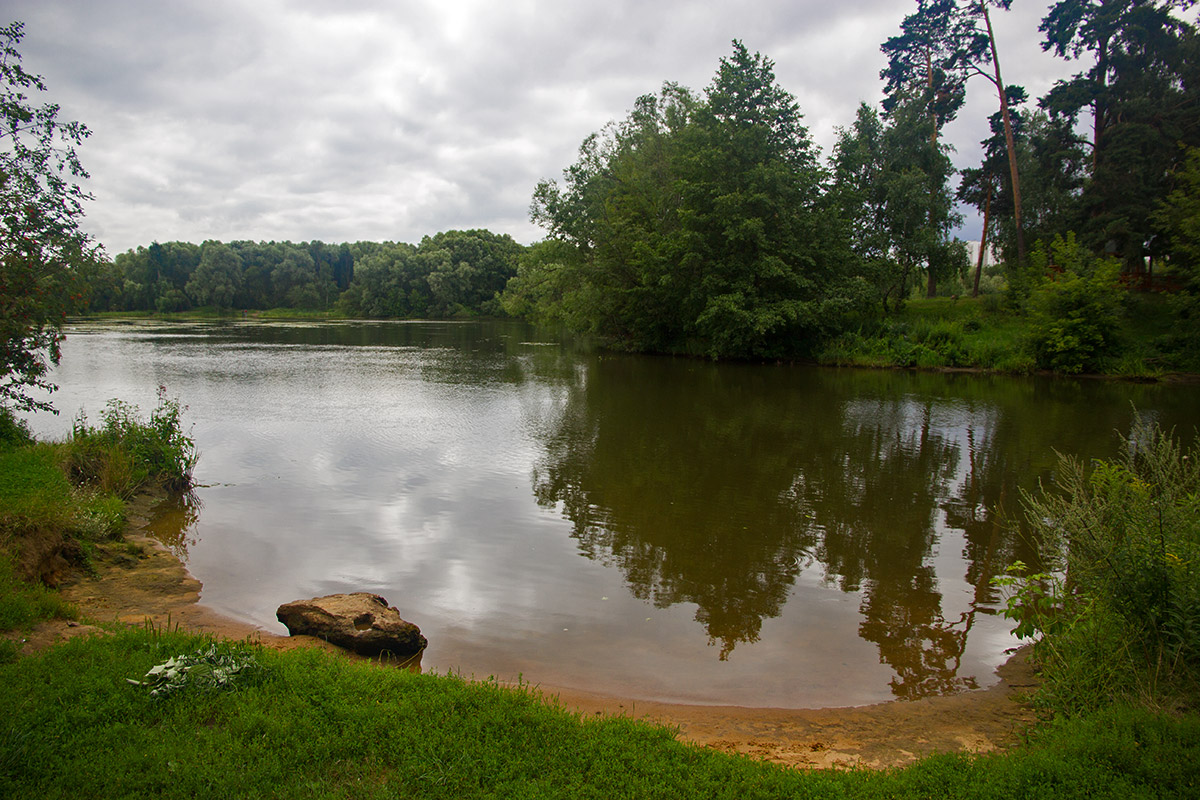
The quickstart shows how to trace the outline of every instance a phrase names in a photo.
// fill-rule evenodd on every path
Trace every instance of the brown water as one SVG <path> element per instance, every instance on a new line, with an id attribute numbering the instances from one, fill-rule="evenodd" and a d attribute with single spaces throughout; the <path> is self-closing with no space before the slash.
<path id="1" fill-rule="evenodd" d="M 1016 558 L 1034 563 L 1036 549 L 1011 529 L 1021 492 L 1053 477 L 1056 450 L 1088 458 L 1114 455 L 1116 430 L 1128 431 L 1134 410 L 1190 433 L 1200 420 L 1200 388 L 1175 386 L 710 363 L 595 353 L 512 323 L 386 323 L 86 324 L 70 329 L 53 399 L 63 414 L 34 418 L 36 432 L 62 436 L 81 407 L 93 418 L 111 396 L 152 408 L 159 384 L 183 401 L 200 451 L 198 505 L 176 508 L 157 527 L 204 586 L 203 603 L 280 633 L 273 611 L 283 601 L 360 589 L 382 594 L 429 637 L 425 669 L 580 688 L 648 699 L 782 707 L 845 705 L 939 694 L 990 684 L 1012 640 L 990 580 Z"/>

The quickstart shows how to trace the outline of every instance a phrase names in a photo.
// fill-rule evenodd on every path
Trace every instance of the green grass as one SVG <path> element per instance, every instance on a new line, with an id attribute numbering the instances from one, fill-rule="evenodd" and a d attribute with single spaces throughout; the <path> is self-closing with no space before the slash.
<path id="1" fill-rule="evenodd" d="M 820 363 L 844 366 L 976 369 L 1022 375 L 1035 370 L 1035 359 L 1030 352 L 1031 320 L 1003 308 L 999 295 L 985 295 L 978 298 L 939 298 L 910 300 L 899 313 L 885 318 L 869 317 L 826 343 L 818 355 Z M 1119 352 L 1104 362 L 1103 373 L 1127 378 L 1157 378 L 1169 372 L 1200 372 L 1200 354 L 1180 332 L 1180 321 L 1169 297 L 1132 292 L 1126 296 L 1126 308 L 1119 337 Z"/>
<path id="2" fill-rule="evenodd" d="M 69 528 L 74 518 L 73 507 L 74 496 L 72 486 L 59 466 L 59 451 L 54 445 L 37 444 L 0 450 L 0 535 L 21 535 L 47 528 Z"/>
<path id="3" fill-rule="evenodd" d="M 124 498 L 148 487 L 170 491 L 187 491 L 196 457 L 192 440 L 181 431 L 180 404 L 161 395 L 159 404 L 145 421 L 134 407 L 114 401 L 102 415 L 104 425 L 95 429 L 79 419 L 69 440 L 62 443 L 34 442 L 9 411 L 0 408 L 0 633 L 26 630 L 40 619 L 74 614 L 65 604 L 38 582 L 48 564 L 57 572 L 65 561 L 85 569 L 93 543 L 119 537 L 125 528 Z M 13 659 L 17 650 L 11 636 L 0 641 L 0 662 Z"/>
<path id="4" fill-rule="evenodd" d="M 876 317 L 866 320 L 827 343 L 818 358 L 822 363 L 847 366 L 938 368 L 969 368 L 1012 373 L 1027 373 L 1033 369 L 1033 360 L 1022 349 L 1027 326 L 1024 321 L 999 309 L 989 298 L 971 299 L 934 298 L 910 301 L 901 313 L 882 319 Z"/>
<path id="5" fill-rule="evenodd" d="M 449 677 L 423 675 L 346 660 L 319 651 L 255 652 L 260 668 L 233 691 L 188 691 L 155 700 L 144 687 L 129 684 L 168 658 L 208 647 L 209 640 L 182 634 L 139 629 L 105 637 L 72 640 L 40 656 L 0 667 L 0 796 L 15 798 L 120 797 L 354 797 L 836 798 L 1011 797 L 1097 798 L 1188 797 L 1200 789 L 1200 719 L 1189 717 L 1178 720 L 1125 709 L 1049 727 L 1016 752 L 1001 756 L 936 756 L 903 770 L 803 773 L 682 744 L 671 730 L 623 718 L 585 718 L 542 702 L 534 693 Z"/>

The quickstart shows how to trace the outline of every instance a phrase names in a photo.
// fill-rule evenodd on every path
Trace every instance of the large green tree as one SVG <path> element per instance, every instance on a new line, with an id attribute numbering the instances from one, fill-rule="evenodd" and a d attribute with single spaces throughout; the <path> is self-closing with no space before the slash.
<path id="1" fill-rule="evenodd" d="M 565 186 L 544 180 L 535 191 L 531 215 L 554 237 L 572 246 L 577 257 L 556 262 L 572 270 L 580 284 L 565 298 L 576 326 L 599 335 L 609 345 L 633 350 L 703 354 L 715 357 L 760 357 L 796 354 L 821 330 L 836 323 L 866 295 L 843 226 L 823 191 L 824 176 L 794 98 L 776 83 L 771 61 L 734 41 L 732 56 L 721 60 L 718 72 L 702 98 L 669 83 L 658 96 L 642 96 L 626 120 L 584 140 L 577 163 L 564 172 Z M 536 285 L 560 284 L 543 275 Z"/>
<path id="2" fill-rule="evenodd" d="M 23 36 L 23 25 L 18 22 L 0 28 L 0 377 L 0 406 L 52 410 L 49 402 L 31 398 L 30 390 L 54 390 L 47 376 L 49 367 L 59 361 L 62 324 L 67 314 L 82 306 L 86 274 L 98 268 L 99 246 L 80 228 L 84 201 L 91 198 L 78 183 L 88 177 L 74 149 L 90 134 L 82 123 L 60 121 L 58 104 L 36 105 L 26 93 L 47 91 L 42 77 L 24 70 L 17 47 Z"/>
<path id="3" fill-rule="evenodd" d="M 187 284 L 187 290 L 201 304 L 210 304 L 220 309 L 229 309 L 242 282 L 242 264 L 241 259 L 231 246 L 217 241 L 207 241 L 201 245 L 201 255 L 199 264 Z"/>
<path id="4" fill-rule="evenodd" d="M 1089 247 L 1122 257 L 1127 271 L 1142 272 L 1146 257 L 1163 256 L 1166 241 L 1153 216 L 1158 201 L 1172 190 L 1183 161 L 1183 147 L 1200 146 L 1200 42 L 1195 26 L 1180 18 L 1180 13 L 1194 4 L 1192 0 L 1058 0 L 1040 24 L 1045 37 L 1043 48 L 1065 59 L 1080 59 L 1086 67 L 1070 79 L 1059 82 L 1039 103 L 1055 117 L 1074 123 L 1085 109 L 1091 116 L 1091 135 L 1085 140 L 1091 149 L 1091 179 L 1083 190 L 1078 227 Z"/>
<path id="5" fill-rule="evenodd" d="M 834 194 L 850 226 L 853 246 L 862 263 L 863 271 L 885 313 L 903 301 L 918 270 L 926 270 L 931 288 L 939 280 L 948 278 L 963 266 L 961 246 L 955 243 L 950 232 L 962 219 L 955 211 L 947 183 L 953 171 L 944 146 L 934 144 L 929 134 L 935 123 L 919 100 L 893 105 L 886 123 L 871 107 L 861 104 L 853 127 L 841 131 L 834 152 Z"/>

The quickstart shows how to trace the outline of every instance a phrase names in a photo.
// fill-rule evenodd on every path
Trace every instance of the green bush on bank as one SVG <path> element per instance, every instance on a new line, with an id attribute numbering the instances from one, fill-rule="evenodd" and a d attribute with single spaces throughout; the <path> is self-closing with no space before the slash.
<path id="1" fill-rule="evenodd" d="M 1183 450 L 1171 434 L 1141 422 L 1123 443 L 1121 459 L 1096 462 L 1089 471 L 1071 457 L 1061 459 L 1056 491 L 1025 497 L 1028 522 L 1042 546 L 1047 572 L 1003 582 L 1017 586 L 1007 613 L 1019 622 L 1018 634 L 1036 637 L 1035 654 L 1044 678 L 1037 700 L 1054 713 L 1076 715 L 1119 703 L 1195 711 L 1200 693 L 1200 449 Z"/>
<path id="2" fill-rule="evenodd" d="M 1120 324 L 1124 315 L 1123 302 L 1126 294 L 1119 283 L 1120 264 L 1113 258 L 1097 258 L 1080 246 L 1071 232 L 1066 238 L 1057 235 L 1049 245 L 1040 242 L 1032 254 L 1026 280 L 1012 280 L 1008 293 L 1016 306 L 1028 309 L 1029 329 L 1027 346 L 1039 368 L 1064 373 L 1103 372 L 1110 359 L 1120 350 Z"/>
<path id="3" fill-rule="evenodd" d="M 69 476 L 78 483 L 94 484 L 105 492 L 126 498 L 151 483 L 169 491 L 182 492 L 190 488 L 192 471 L 197 459 L 194 443 L 182 430 L 181 418 L 183 409 L 178 401 L 167 397 L 165 387 L 159 387 L 158 404 L 147 421 L 143 420 L 137 407 L 119 400 L 110 400 L 101 415 L 102 427 L 90 427 L 82 412 L 74 423 L 71 435 L 64 447 L 64 465 Z"/>
<path id="4" fill-rule="evenodd" d="M 40 619 L 75 613 L 37 582 L 48 559 L 61 558 L 85 568 L 89 551 L 96 542 L 119 537 L 125 526 L 124 499 L 149 486 L 174 491 L 188 491 L 196 458 L 194 444 L 181 428 L 181 405 L 160 391 L 159 404 L 145 421 L 134 406 L 113 401 L 102 415 L 103 426 L 90 428 L 81 416 L 67 441 L 60 443 L 33 442 L 27 426 L 8 409 L 0 409 L 0 632 L 25 630 Z M 0 661 L 11 660 L 17 649 L 7 637 L 0 645 Z"/>

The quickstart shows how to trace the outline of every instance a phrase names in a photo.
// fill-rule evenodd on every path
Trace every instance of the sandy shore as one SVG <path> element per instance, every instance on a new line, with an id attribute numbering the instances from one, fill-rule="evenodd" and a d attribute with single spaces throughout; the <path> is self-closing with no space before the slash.
<path id="1" fill-rule="evenodd" d="M 815 768 L 860 766 L 874 768 L 897 766 L 934 752 L 988 752 L 1014 745 L 1035 716 L 1023 698 L 1037 682 L 1024 652 L 1019 652 L 998 670 L 1000 682 L 989 689 L 915 701 L 897 701 L 862 707 L 801 710 L 668 704 L 592 694 L 542 685 L 540 691 L 563 706 L 586 715 L 623 714 L 679 728 L 681 740 L 795 767 Z M 126 541 L 101 548 L 95 559 L 96 575 L 79 578 L 61 587 L 61 593 L 89 619 L 175 627 L 235 639 L 248 639 L 264 647 L 281 649 L 310 645 L 353 656 L 312 637 L 282 637 L 221 616 L 199 604 L 201 585 L 163 545 L 143 533 L 152 513 L 153 502 L 145 499 L 131 503 Z M 96 632 L 91 626 L 59 621 L 46 622 L 26 638 L 25 649 L 39 650 L 65 637 Z"/>

